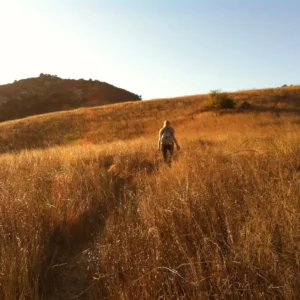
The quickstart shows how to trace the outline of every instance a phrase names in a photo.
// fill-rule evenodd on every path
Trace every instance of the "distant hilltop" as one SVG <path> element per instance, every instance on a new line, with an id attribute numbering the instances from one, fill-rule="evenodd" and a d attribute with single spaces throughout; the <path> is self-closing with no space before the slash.
<path id="1" fill-rule="evenodd" d="M 42 72 L 39 77 L 33 78 L 23 79 L 10 84 L 0 85 L 0 122 L 22 118 L 29 116 L 46 113 L 74 109 L 82 107 L 87 107 L 104 105 L 129 101 L 137 101 L 141 100 L 141 96 L 120 88 L 118 88 L 105 82 L 101 82 L 97 80 L 87 80 L 81 79 L 77 80 L 71 79 L 62 79 L 55 75 L 43 74 Z"/>

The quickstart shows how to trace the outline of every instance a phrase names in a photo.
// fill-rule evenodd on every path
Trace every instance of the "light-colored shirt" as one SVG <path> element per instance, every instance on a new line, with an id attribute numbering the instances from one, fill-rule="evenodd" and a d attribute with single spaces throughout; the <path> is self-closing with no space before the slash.
<path id="1" fill-rule="evenodd" d="M 162 142 L 162 136 L 164 132 L 165 129 L 168 128 L 168 130 L 170 130 L 171 135 L 173 139 L 173 141 L 176 145 L 177 147 L 178 145 L 178 144 L 177 140 L 175 136 L 175 130 L 171 127 L 167 126 L 167 127 L 163 127 L 159 130 L 158 145 L 158 149 L 160 149 Z"/>

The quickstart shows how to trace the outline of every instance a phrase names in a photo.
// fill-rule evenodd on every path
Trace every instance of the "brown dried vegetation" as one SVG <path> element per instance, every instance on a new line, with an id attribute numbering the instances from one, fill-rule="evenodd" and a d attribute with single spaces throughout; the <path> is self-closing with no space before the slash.
<path id="1" fill-rule="evenodd" d="M 241 92 L 229 94 L 236 102 L 248 101 L 252 108 L 243 112 L 203 111 L 201 104 L 206 95 L 138 103 L 130 103 L 46 115 L 1 124 L 3 154 L 0 159 L 0 299 L 268 299 L 297 299 L 300 292 L 299 272 L 300 268 L 299 252 L 300 224 L 298 216 L 300 208 L 300 156 L 299 87 L 272 90 Z M 164 119 L 171 119 L 183 151 L 176 153 L 172 168 L 163 165 L 156 147 L 157 132 Z M 61 130 L 67 123 L 70 127 L 60 135 Z M 8 153 L 15 148 L 18 152 Z"/>
<path id="2" fill-rule="evenodd" d="M 105 82 L 101 82 L 97 80 L 87 80 L 81 79 L 77 80 L 69 79 L 62 79 L 54 75 L 43 74 L 36 78 L 30 78 L 16 81 L 12 84 L 0 85 L 0 122 L 22 118 L 39 114 L 66 110 L 70 110 L 81 107 L 88 107 L 104 105 L 115 103 L 140 100 L 141 97 L 128 91 L 116 87 Z"/>

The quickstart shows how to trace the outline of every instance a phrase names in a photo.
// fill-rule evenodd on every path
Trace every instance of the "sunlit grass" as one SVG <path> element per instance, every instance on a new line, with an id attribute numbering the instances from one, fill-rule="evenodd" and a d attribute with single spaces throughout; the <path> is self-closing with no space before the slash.
<path id="1" fill-rule="evenodd" d="M 183 106 L 181 116 L 170 118 L 183 151 L 176 152 L 171 169 L 164 165 L 160 153 L 156 151 L 157 133 L 161 123 L 159 117 L 154 123 L 155 109 L 160 118 L 164 118 L 169 110 L 165 106 L 163 114 L 159 113 L 159 101 L 154 102 L 148 116 L 136 118 L 139 111 L 123 117 L 113 114 L 118 106 L 90 110 L 91 115 L 84 115 L 85 134 L 64 146 L 2 154 L 0 160 L 0 299 L 63 299 L 84 297 L 91 299 L 209 299 L 297 299 L 299 292 L 299 257 L 300 225 L 299 221 L 300 169 L 300 140 L 298 116 L 290 112 L 282 111 L 279 116 L 273 112 L 218 113 L 214 112 L 195 113 L 188 119 L 181 118 L 196 109 Z M 9 122 L 1 128 L 20 128 L 20 123 Z M 57 137 L 52 130 L 53 137 L 44 131 L 43 141 Z M 102 128 L 97 120 L 99 111 L 103 113 Z M 35 127 L 34 119 L 23 120 Z M 138 103 L 133 106 L 142 109 L 144 103 Z M 66 113 L 61 113 L 62 119 L 69 117 Z M 41 128 L 34 127 L 42 136 Z M 13 136 L 6 132 L 7 140 Z M 18 141 L 11 139 L 12 146 Z M 18 145 L 25 145 L 21 139 Z"/>

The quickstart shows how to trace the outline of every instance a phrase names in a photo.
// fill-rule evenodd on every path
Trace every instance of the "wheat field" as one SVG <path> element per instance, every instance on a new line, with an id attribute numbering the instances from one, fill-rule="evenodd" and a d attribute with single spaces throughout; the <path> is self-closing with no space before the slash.
<path id="1" fill-rule="evenodd" d="M 279 88 L 278 95 L 272 90 L 274 102 L 262 99 L 267 91 L 252 91 L 235 93 L 236 99 L 253 101 L 259 109 L 242 112 L 211 112 L 200 109 L 203 96 L 180 99 L 151 101 L 144 103 L 127 103 L 66 113 L 53 114 L 56 121 L 72 116 L 78 119 L 70 133 L 77 138 L 71 139 L 55 135 L 59 130 L 54 123 L 37 138 L 35 147 L 28 147 L 31 136 L 24 137 L 27 129 L 40 119 L 46 124 L 51 114 L 2 124 L 2 154 L 0 158 L 0 299 L 266 299 L 297 299 L 300 292 L 300 224 L 298 215 L 300 208 L 300 125 L 297 108 L 299 99 L 289 103 Z M 158 131 L 164 119 L 170 119 L 182 149 L 175 153 L 171 169 L 163 164 L 161 155 L 156 148 Z M 299 89 L 289 88 L 295 94 Z M 35 126 L 36 132 L 44 128 Z"/>

